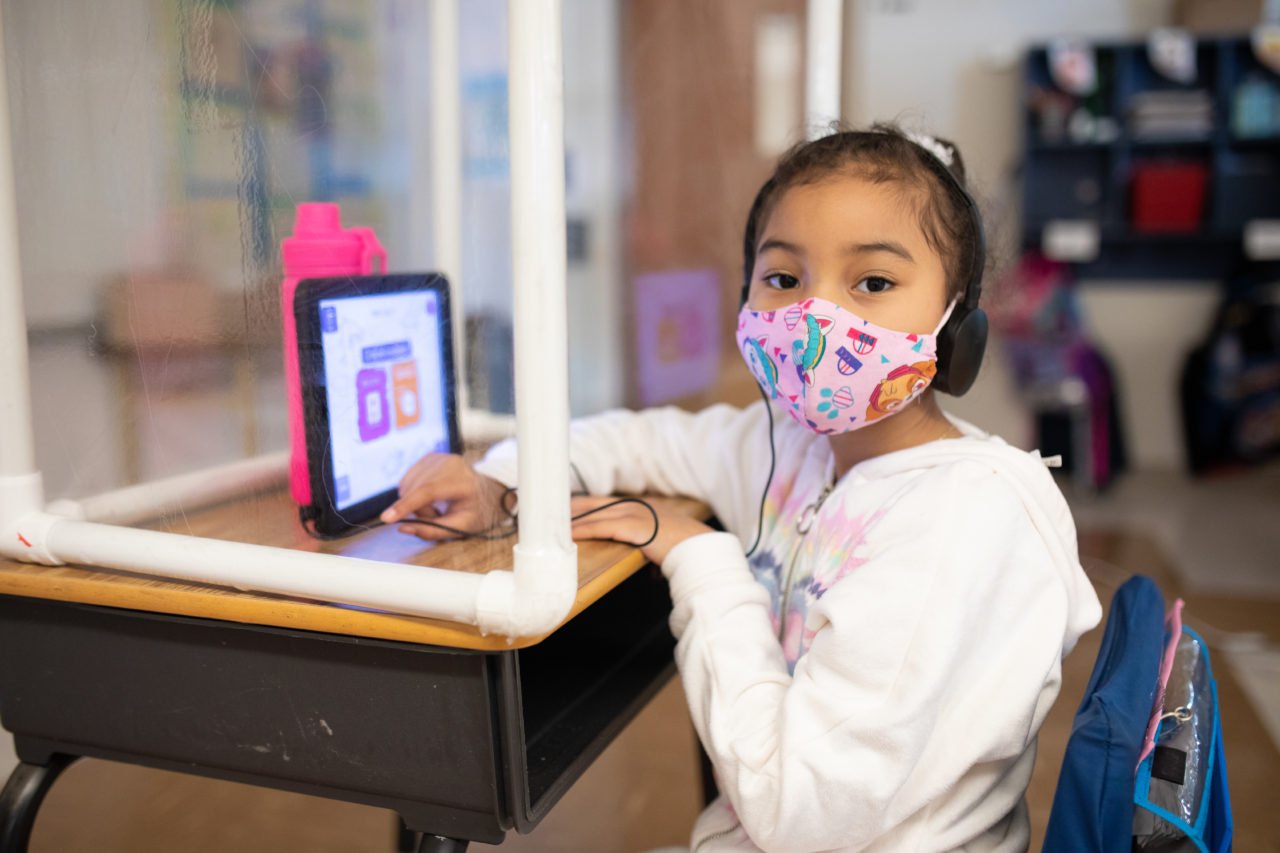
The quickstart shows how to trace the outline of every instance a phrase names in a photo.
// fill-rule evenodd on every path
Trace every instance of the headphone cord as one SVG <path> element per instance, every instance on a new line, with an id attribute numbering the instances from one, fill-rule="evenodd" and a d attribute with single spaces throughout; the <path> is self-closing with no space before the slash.
<path id="1" fill-rule="evenodd" d="M 776 460 L 776 452 L 774 434 L 774 420 L 772 407 L 764 388 L 757 383 L 757 387 L 762 397 L 769 422 L 769 432 L 770 464 L 767 479 L 761 496 L 757 524 L 757 533 L 754 542 L 749 550 L 745 553 L 745 557 L 750 558 L 759 546 L 762 537 L 764 512 L 767 495 L 775 472 Z"/>
<path id="2" fill-rule="evenodd" d="M 510 527 L 503 532 L 493 533 L 497 526 L 478 532 L 465 531 L 425 519 L 403 519 L 395 524 L 411 524 L 424 525 L 443 530 L 465 540 L 498 541 L 509 538 L 518 532 L 518 517 L 515 511 L 507 509 L 504 504 L 503 510 L 510 516 Z M 641 543 L 636 543 L 633 547 L 642 548 L 647 547 L 657 538 L 660 525 L 658 513 L 654 507 L 646 501 L 637 497 L 621 497 L 607 503 L 572 517 L 570 521 L 576 521 L 617 506 L 630 503 L 638 504 L 648 510 L 653 522 L 653 533 Z M 514 488 L 508 487 L 508 494 L 514 492 Z"/>
<path id="3" fill-rule="evenodd" d="M 489 541 L 501 541 L 514 536 L 518 531 L 518 512 L 508 499 L 518 493 L 515 487 L 507 486 L 499 499 L 499 506 L 508 518 L 508 522 L 496 524 L 479 531 L 466 531 L 426 519 L 401 519 L 395 525 L 423 525 L 445 531 L 462 540 Z M 575 521 L 623 504 L 634 503 L 643 506 L 651 515 L 653 522 L 653 532 L 649 538 L 633 547 L 642 548 L 647 547 L 657 538 L 660 525 L 658 513 L 652 505 L 639 497 L 621 497 L 575 516 L 570 520 Z M 341 535 L 323 535 L 314 529 L 314 518 L 303 518 L 303 524 L 311 535 L 321 539 L 334 539 L 386 525 L 382 523 L 353 525 L 351 530 Z M 570 493 L 575 496 L 584 496 L 590 494 L 584 478 L 576 466 L 570 461 L 570 466 L 582 491 Z"/>

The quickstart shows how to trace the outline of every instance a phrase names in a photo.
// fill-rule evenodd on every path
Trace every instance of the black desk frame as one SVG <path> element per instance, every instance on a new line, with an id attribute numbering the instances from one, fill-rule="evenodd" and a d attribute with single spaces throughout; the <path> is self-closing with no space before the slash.
<path id="1" fill-rule="evenodd" d="M 420 851 L 463 851 L 471 840 L 498 844 L 510 829 L 528 833 L 674 672 L 667 586 L 654 566 L 639 571 L 541 643 L 524 649 L 488 653 L 0 595 L 0 722 L 13 733 L 20 762 L 0 796 L 0 853 L 24 853 L 40 802 L 62 769 L 83 755 L 382 807 L 397 813 L 409 831 L 422 833 Z M 414 837 L 402 831 L 402 850 Z"/>

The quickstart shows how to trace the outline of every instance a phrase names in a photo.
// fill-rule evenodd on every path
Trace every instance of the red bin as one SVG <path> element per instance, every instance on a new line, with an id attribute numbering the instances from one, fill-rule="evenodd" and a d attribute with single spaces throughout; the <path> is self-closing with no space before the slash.
<path id="1" fill-rule="evenodd" d="M 1152 162 L 1135 164 L 1131 180 L 1132 222 L 1134 230 L 1143 233 L 1186 233 L 1200 230 L 1208 179 L 1208 165 L 1198 162 Z"/>

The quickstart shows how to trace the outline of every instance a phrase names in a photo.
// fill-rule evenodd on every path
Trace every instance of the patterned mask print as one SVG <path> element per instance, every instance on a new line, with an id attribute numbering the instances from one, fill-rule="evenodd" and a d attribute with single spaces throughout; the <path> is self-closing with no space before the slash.
<path id="1" fill-rule="evenodd" d="M 936 374 L 937 335 L 955 307 L 953 302 L 932 334 L 918 335 L 882 328 L 827 300 L 810 298 L 775 311 L 756 311 L 744 306 L 739 316 L 737 340 L 747 365 L 766 393 L 800 424 L 817 433 L 827 435 L 852 431 L 898 412 L 927 388 Z"/>

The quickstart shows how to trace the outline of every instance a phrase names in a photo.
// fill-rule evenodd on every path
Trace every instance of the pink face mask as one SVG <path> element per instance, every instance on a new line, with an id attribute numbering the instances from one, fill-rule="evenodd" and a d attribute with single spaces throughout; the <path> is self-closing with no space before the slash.
<path id="1" fill-rule="evenodd" d="M 937 335 L 955 307 L 950 305 L 933 333 L 918 335 L 883 328 L 826 299 L 810 298 L 778 310 L 756 311 L 744 306 L 739 316 L 737 340 L 747 364 L 766 393 L 798 423 L 819 434 L 837 434 L 851 431 L 899 412 L 927 388 L 936 374 Z"/>

